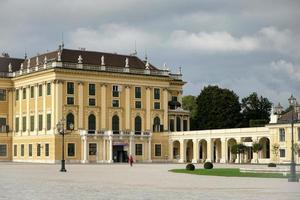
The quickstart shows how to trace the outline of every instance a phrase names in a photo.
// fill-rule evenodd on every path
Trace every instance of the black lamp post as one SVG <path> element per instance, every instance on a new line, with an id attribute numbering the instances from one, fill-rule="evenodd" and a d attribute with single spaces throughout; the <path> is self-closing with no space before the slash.
<path id="1" fill-rule="evenodd" d="M 290 174 L 288 178 L 288 182 L 299 182 L 299 180 L 296 174 L 296 165 L 295 160 L 294 143 L 294 113 L 296 102 L 296 98 L 291 95 L 292 96 L 288 99 L 289 101 L 289 103 L 292 108 L 292 115 L 291 126 L 292 130 L 291 132 L 292 136 L 291 141 L 291 148 L 292 152 L 291 157 Z"/>
<path id="2" fill-rule="evenodd" d="M 61 122 L 60 120 L 56 126 L 57 126 L 57 129 L 60 135 L 61 133 L 62 137 L 62 154 L 61 167 L 60 172 L 66 172 L 67 170 L 65 168 L 64 150 L 64 145 L 65 147 L 64 142 L 65 131 L 64 124 L 64 120 L 61 120 Z M 71 123 L 70 123 L 68 128 L 71 130 L 73 130 L 74 125 Z"/>

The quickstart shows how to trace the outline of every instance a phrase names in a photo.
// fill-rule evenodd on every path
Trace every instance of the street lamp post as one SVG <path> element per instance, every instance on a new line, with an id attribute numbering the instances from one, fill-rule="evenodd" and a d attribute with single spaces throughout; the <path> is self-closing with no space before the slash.
<path id="1" fill-rule="evenodd" d="M 291 147 L 292 153 L 291 157 L 290 174 L 288 180 L 288 182 L 299 182 L 299 180 L 296 174 L 296 167 L 295 158 L 294 153 L 295 155 L 294 148 L 294 116 L 294 111 L 296 102 L 296 98 L 291 95 L 292 96 L 288 99 L 289 101 L 289 103 L 292 108 L 292 112 L 291 129 L 292 129 L 291 134 Z"/>
<path id="2" fill-rule="evenodd" d="M 66 172 L 67 170 L 65 169 L 65 165 L 64 150 L 64 139 L 65 133 L 64 120 L 61 120 L 61 122 L 60 120 L 56 126 L 57 126 L 57 129 L 60 135 L 62 135 L 62 154 L 61 167 L 60 172 Z M 73 130 L 73 124 L 71 124 L 73 123 L 69 124 L 69 129 L 72 130 Z"/>

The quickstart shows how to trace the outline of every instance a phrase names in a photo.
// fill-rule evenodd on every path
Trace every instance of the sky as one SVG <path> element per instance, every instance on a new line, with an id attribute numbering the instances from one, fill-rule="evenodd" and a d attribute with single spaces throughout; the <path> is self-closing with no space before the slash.
<path id="1" fill-rule="evenodd" d="M 279 102 L 286 107 L 291 93 L 300 100 L 300 1 L 296 0 L 239 0 L 230 0 L 226 1 L 218 0 L 153 0 L 149 1 L 137 0 L 83 0 L 0 0 L 0 51 L 9 53 L 11 57 L 24 57 L 24 52 L 31 56 L 57 49 L 63 37 L 65 48 L 79 49 L 84 47 L 88 50 L 128 54 L 133 53 L 136 47 L 139 57 L 143 59 L 146 54 L 151 64 L 162 68 L 164 62 L 175 74 L 181 66 L 184 80 L 188 83 L 184 86 L 184 95 L 198 95 L 203 88 L 208 85 L 215 85 L 232 90 L 241 98 L 245 97 L 254 92 L 268 98 L 275 104 Z"/>

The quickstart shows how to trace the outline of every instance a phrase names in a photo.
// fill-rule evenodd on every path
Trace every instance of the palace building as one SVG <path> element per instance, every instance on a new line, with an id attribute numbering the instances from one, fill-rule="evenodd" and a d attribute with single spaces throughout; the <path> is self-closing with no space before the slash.
<path id="1" fill-rule="evenodd" d="M 224 163 L 241 161 L 266 163 L 271 162 L 290 162 L 291 152 L 291 115 L 295 119 L 300 119 L 298 104 L 295 111 L 282 114 L 282 107 L 277 106 L 272 114 L 270 124 L 264 127 L 250 128 L 189 131 L 189 111 L 182 109 L 182 91 L 184 83 L 181 72 L 172 74 L 165 65 L 160 69 L 150 64 L 146 57 L 144 61 L 133 55 L 124 55 L 109 53 L 66 49 L 61 47 L 57 50 L 29 58 L 22 59 L 12 58 L 5 54 L 0 58 L 0 161 L 29 162 L 56 163 L 62 159 L 62 136 L 57 129 L 57 124 L 63 123 L 65 136 L 64 145 L 64 154 L 67 162 L 82 163 L 101 163 L 126 162 L 129 155 L 132 155 L 137 162 L 157 162 L 161 161 L 178 162 L 201 162 L 208 161 Z M 231 153 L 231 146 L 238 143 L 242 143 L 250 148 L 240 157 Z M 295 125 L 293 130 L 295 143 L 300 144 L 300 122 L 295 120 Z M 255 141 L 262 145 L 262 150 L 258 152 L 253 152 L 252 145 Z M 295 159 L 299 163 L 299 153 Z"/>

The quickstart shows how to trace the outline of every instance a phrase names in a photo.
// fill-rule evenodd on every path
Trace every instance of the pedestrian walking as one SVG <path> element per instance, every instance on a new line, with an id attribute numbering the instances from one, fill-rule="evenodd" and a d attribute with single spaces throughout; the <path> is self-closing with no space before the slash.
<path id="1" fill-rule="evenodd" d="M 131 167 L 132 167 L 133 161 L 133 159 L 132 155 L 130 155 L 128 161 Z"/>

